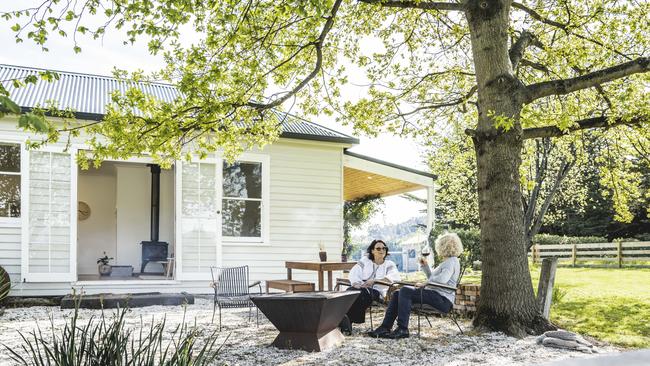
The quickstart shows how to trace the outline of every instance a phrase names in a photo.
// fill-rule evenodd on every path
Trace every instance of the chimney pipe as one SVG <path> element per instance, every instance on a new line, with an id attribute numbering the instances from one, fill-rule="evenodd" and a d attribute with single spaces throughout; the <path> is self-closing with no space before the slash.
<path id="1" fill-rule="evenodd" d="M 159 213 L 160 191 L 160 175 L 161 169 L 159 165 L 155 164 L 147 164 L 150 168 L 151 172 L 151 213 L 150 234 L 151 242 L 158 242 L 159 236 Z"/>

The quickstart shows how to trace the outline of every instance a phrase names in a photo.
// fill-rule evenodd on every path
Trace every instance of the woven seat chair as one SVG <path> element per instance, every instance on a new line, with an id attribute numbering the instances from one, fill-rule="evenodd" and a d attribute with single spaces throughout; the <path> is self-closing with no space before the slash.
<path id="1" fill-rule="evenodd" d="M 249 266 L 240 266 L 238 267 L 210 267 L 213 282 L 211 286 L 214 290 L 214 302 L 213 307 L 212 322 L 214 322 L 214 318 L 217 308 L 219 308 L 219 330 L 221 330 L 222 321 L 221 308 L 242 308 L 249 307 L 248 319 L 250 322 L 251 311 L 254 306 L 256 310 L 256 314 L 257 326 L 259 326 L 259 311 L 251 299 L 251 288 L 258 286 L 258 292 L 253 294 L 262 294 L 261 282 L 257 281 L 249 283 Z"/>

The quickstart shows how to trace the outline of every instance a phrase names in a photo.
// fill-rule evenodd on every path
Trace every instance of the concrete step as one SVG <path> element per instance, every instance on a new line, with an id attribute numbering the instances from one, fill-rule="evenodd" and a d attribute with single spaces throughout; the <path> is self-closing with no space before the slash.
<path id="1" fill-rule="evenodd" d="M 131 308 L 158 305 L 172 306 L 186 304 L 194 304 L 194 296 L 186 293 L 160 293 L 157 292 L 153 293 L 119 294 L 110 293 L 90 295 L 67 295 L 62 298 L 61 303 L 61 309 L 73 309 L 79 302 L 79 308 L 96 309 L 122 308 L 127 307 Z"/>

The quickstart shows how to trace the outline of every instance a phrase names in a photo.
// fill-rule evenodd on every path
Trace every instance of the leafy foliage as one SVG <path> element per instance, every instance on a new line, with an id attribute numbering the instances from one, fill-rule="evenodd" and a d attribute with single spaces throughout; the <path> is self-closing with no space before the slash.
<path id="1" fill-rule="evenodd" d="M 171 331 L 171 340 L 164 345 L 165 337 L 170 331 L 165 328 L 165 319 L 158 323 L 153 322 L 147 329 L 141 322 L 139 333 L 126 328 L 125 319 L 128 308 L 120 309 L 110 320 L 102 314 L 98 321 L 92 318 L 85 324 L 78 323 L 78 306 L 67 324 L 61 329 L 55 328 L 53 318 L 51 318 L 51 337 L 44 334 L 39 327 L 29 335 L 20 334 L 23 340 L 20 351 L 5 347 L 13 360 L 22 365 L 49 366 L 110 366 L 114 365 L 163 366 L 174 366 L 178 365 L 195 366 L 209 365 L 214 362 L 222 346 L 216 347 L 217 336 L 216 331 L 205 337 L 195 328 L 191 328 L 185 323 Z"/>
<path id="2" fill-rule="evenodd" d="M 351 230 L 360 226 L 371 218 L 375 214 L 381 211 L 381 207 L 385 204 L 379 195 L 371 195 L 350 201 L 345 201 L 343 209 L 344 228 L 343 226 L 344 239 L 342 251 L 342 255 L 350 256 L 352 249 Z"/>
<path id="3" fill-rule="evenodd" d="M 537 175 L 539 163 L 534 141 L 525 145 L 520 178 L 524 201 L 529 205 L 531 193 L 539 189 L 535 216 L 540 216 L 540 207 L 546 199 L 551 199 L 550 205 L 544 215 L 540 232 L 544 233 L 571 236 L 603 236 L 610 240 L 616 237 L 630 237 L 642 235 L 650 230 L 648 214 L 650 187 L 650 167 L 647 154 L 643 153 L 644 141 L 624 150 L 628 161 L 622 164 L 618 155 L 612 156 L 611 151 L 620 145 L 618 134 L 611 130 L 606 133 L 583 133 L 581 137 L 568 136 L 552 141 L 541 175 Z M 438 222 L 456 228 L 478 228 L 478 199 L 476 189 L 476 165 L 471 140 L 461 131 L 456 131 L 435 145 L 429 153 L 429 163 L 433 172 L 438 175 L 437 184 L 438 188 L 436 213 Z M 562 181 L 557 191 L 551 189 L 561 166 L 570 159 L 574 165 Z M 603 168 L 604 164 L 617 170 L 616 177 L 612 178 L 610 169 Z M 620 185 L 619 180 L 625 180 L 627 185 Z"/>

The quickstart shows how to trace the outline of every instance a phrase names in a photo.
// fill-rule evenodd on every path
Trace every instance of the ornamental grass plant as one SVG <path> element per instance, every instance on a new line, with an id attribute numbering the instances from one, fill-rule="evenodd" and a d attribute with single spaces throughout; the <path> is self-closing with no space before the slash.
<path id="1" fill-rule="evenodd" d="M 140 320 L 139 332 L 127 327 L 124 320 L 129 308 L 121 308 L 109 318 L 102 312 L 99 318 L 92 317 L 83 325 L 79 320 L 79 307 L 77 306 L 72 315 L 63 328 L 55 328 L 53 316 L 50 316 L 51 334 L 42 331 L 40 327 L 28 334 L 20 333 L 23 343 L 17 351 L 5 346 L 11 355 L 11 359 L 21 365 L 48 366 L 200 366 L 212 364 L 228 337 L 220 345 L 216 345 L 217 337 L 216 330 L 205 336 L 195 325 L 191 327 L 184 321 L 171 331 L 166 329 L 166 319 L 146 325 Z"/>

